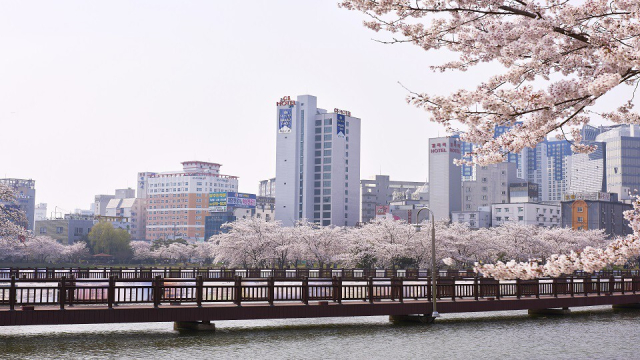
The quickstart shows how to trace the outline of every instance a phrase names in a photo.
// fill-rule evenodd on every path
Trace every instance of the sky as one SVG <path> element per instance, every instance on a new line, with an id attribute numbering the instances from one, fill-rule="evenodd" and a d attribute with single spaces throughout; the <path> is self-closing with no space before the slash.
<path id="1" fill-rule="evenodd" d="M 363 27 L 364 14 L 338 8 L 336 1 L 271 0 L 223 1 L 0 1 L 0 177 L 35 179 L 37 203 L 48 203 L 48 212 L 87 209 L 96 194 L 113 194 L 116 188 L 135 188 L 138 171 L 178 171 L 183 161 L 194 160 L 222 163 L 222 173 L 239 177 L 239 191 L 257 193 L 259 180 L 275 177 L 276 103 L 282 96 L 317 95 L 319 108 L 348 110 L 362 120 L 361 179 L 380 174 L 390 175 L 393 180 L 427 181 L 427 138 L 446 134 L 443 128 L 428 121 L 427 113 L 406 103 L 407 90 L 447 95 L 460 87 L 470 87 L 491 72 L 491 65 L 481 66 L 472 73 L 433 73 L 428 68 L 453 58 L 445 52 L 426 52 L 412 45 L 386 45 L 373 40 L 385 37 Z"/>

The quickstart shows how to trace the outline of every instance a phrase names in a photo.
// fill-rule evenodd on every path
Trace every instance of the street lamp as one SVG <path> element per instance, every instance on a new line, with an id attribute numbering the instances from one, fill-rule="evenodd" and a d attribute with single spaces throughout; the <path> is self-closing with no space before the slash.
<path id="1" fill-rule="evenodd" d="M 418 233 L 421 229 L 422 224 L 419 224 L 419 216 L 420 212 L 426 209 L 430 212 L 431 216 L 431 232 L 432 242 L 431 246 L 432 254 L 432 299 L 433 307 L 431 317 L 436 318 L 440 316 L 437 310 L 436 304 L 437 298 L 437 288 L 436 284 L 437 278 L 436 262 L 435 243 L 435 217 L 433 212 L 427 207 L 423 207 L 417 212 L 415 228 Z"/>

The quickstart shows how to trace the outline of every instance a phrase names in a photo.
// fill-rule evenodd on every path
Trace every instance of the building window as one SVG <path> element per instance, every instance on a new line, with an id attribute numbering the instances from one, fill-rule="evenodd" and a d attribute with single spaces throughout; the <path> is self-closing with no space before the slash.
<path id="1" fill-rule="evenodd" d="M 578 217 L 577 220 L 578 222 L 582 223 L 584 219 L 583 217 Z"/>
<path id="2" fill-rule="evenodd" d="M 56 233 L 58 234 L 62 234 L 63 232 L 63 227 L 56 227 Z"/>
<path id="3" fill-rule="evenodd" d="M 583 211 L 583 207 L 577 207 L 577 212 L 582 213 Z"/>
<path id="4" fill-rule="evenodd" d="M 46 227 L 41 227 L 39 233 L 41 234 L 45 234 L 47 233 L 46 229 L 47 231 Z"/>

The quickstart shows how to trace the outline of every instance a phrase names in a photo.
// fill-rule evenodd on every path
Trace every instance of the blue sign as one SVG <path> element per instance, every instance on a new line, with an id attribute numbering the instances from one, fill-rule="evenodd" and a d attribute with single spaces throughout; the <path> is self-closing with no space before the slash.
<path id="1" fill-rule="evenodd" d="M 344 137 L 345 135 L 345 115 L 338 114 L 337 117 L 337 136 L 340 137 Z"/>
<path id="2" fill-rule="evenodd" d="M 292 124 L 292 110 L 293 109 L 290 108 L 286 109 L 279 109 L 279 116 L 278 125 L 279 133 L 289 133 L 291 132 Z"/>
<path id="3" fill-rule="evenodd" d="M 227 205 L 232 206 L 238 208 L 256 208 L 256 194 L 237 193 L 233 192 L 227 192 Z"/>

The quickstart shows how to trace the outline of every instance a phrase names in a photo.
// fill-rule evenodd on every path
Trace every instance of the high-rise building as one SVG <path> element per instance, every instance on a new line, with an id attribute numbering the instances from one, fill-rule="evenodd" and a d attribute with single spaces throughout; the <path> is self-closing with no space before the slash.
<path id="1" fill-rule="evenodd" d="M 275 217 L 286 226 L 293 226 L 297 220 L 305 219 L 322 225 L 353 226 L 359 221 L 360 195 L 359 187 L 360 169 L 360 134 L 361 122 L 359 118 L 353 117 L 349 111 L 334 109 L 332 113 L 317 107 L 317 97 L 309 95 L 302 95 L 293 100 L 289 97 L 283 97 L 277 104 L 276 178 L 277 188 Z"/>
<path id="2" fill-rule="evenodd" d="M 509 193 L 509 184 L 518 181 L 516 175 L 517 171 L 517 167 L 516 163 L 506 162 L 501 163 L 484 166 L 480 166 L 476 165 L 474 171 L 474 180 L 462 182 L 463 191 L 462 198 L 462 207 L 463 211 L 475 211 L 480 207 L 488 207 L 495 203 L 506 203 L 510 202 Z"/>
<path id="3" fill-rule="evenodd" d="M 238 191 L 238 178 L 234 176 L 224 175 L 220 173 L 221 164 L 198 161 L 187 161 L 182 163 L 184 170 L 174 172 L 144 173 L 138 173 L 138 196 L 145 193 L 147 202 L 146 240 L 182 238 L 186 240 L 200 241 L 205 239 L 205 218 L 208 213 L 209 201 L 209 193 L 213 192 Z"/>
<path id="4" fill-rule="evenodd" d="M 106 210 L 106 219 L 114 223 L 118 223 L 121 225 L 114 225 L 114 227 L 122 228 L 128 231 L 132 240 L 146 240 L 146 199 L 132 197 L 130 198 L 120 198 L 112 199 L 108 204 Z M 130 191 L 127 195 L 131 195 Z"/>
<path id="5" fill-rule="evenodd" d="M 135 190 L 130 188 L 126 188 L 128 189 L 116 189 L 115 192 L 115 199 L 123 199 L 134 198 L 136 197 L 135 192 Z"/>
<path id="6" fill-rule="evenodd" d="M 112 199 L 116 199 L 114 195 L 102 194 L 100 195 L 95 195 L 94 200 L 94 212 L 95 216 L 106 216 L 106 210 L 109 203 Z"/>
<path id="7" fill-rule="evenodd" d="M 21 225 L 28 230 L 33 230 L 35 225 L 35 180 L 27 179 L 6 178 L 4 179 L 0 179 L 0 182 L 10 187 L 14 191 L 15 200 L 11 203 L 3 202 L 3 205 L 17 209 L 23 212 L 26 218 L 26 223 L 19 225 Z"/>
<path id="8" fill-rule="evenodd" d="M 259 184 L 259 189 L 258 196 L 265 197 L 275 197 L 276 191 L 275 193 L 276 178 L 273 178 L 265 180 L 261 180 Z"/>
<path id="9" fill-rule="evenodd" d="M 388 205 L 393 201 L 408 200 L 412 200 L 412 195 L 419 189 L 425 192 L 425 182 L 401 181 L 391 181 L 389 175 L 376 175 L 371 179 L 366 179 L 360 180 L 362 201 L 361 210 L 362 211 L 361 218 L 361 222 L 368 222 L 376 217 L 376 206 Z"/>
<path id="10" fill-rule="evenodd" d="M 640 190 L 640 126 L 636 125 L 618 125 L 616 126 L 608 127 L 607 130 L 597 135 L 596 140 L 597 141 L 606 143 L 606 180 L 607 192 L 618 194 L 618 199 L 622 201 L 627 201 L 631 200 L 633 196 L 638 194 Z"/>
<path id="11" fill-rule="evenodd" d="M 47 204 L 45 203 L 39 203 L 36 205 L 35 212 L 35 219 L 36 221 L 40 220 L 44 220 L 47 219 Z"/>
<path id="12" fill-rule="evenodd" d="M 461 192 L 462 183 L 461 168 L 452 162 L 456 159 L 460 159 L 462 143 L 457 137 L 437 137 L 439 138 L 429 138 L 429 206 L 437 220 L 445 219 L 450 221 L 450 214 L 454 211 L 460 211 L 462 207 L 461 201 L 462 197 Z"/>
<path id="13" fill-rule="evenodd" d="M 606 142 L 600 142 L 588 141 L 584 143 L 596 145 L 597 149 L 593 152 L 588 154 L 577 153 L 572 155 L 571 166 L 569 176 L 571 177 L 570 182 L 570 186 L 566 193 L 589 192 L 602 192 L 607 190 L 606 163 Z"/>

